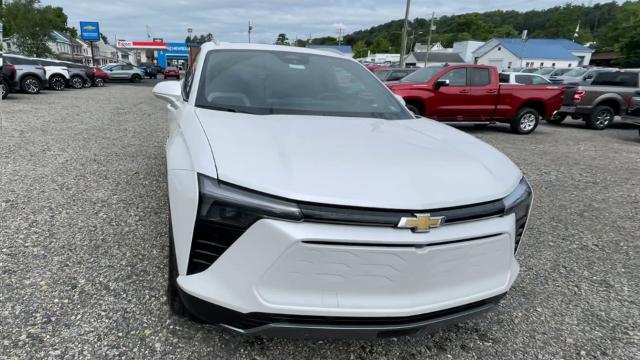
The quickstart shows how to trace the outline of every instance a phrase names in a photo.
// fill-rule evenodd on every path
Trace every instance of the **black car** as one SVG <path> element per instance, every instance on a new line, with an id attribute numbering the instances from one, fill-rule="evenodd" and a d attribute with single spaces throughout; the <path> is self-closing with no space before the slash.
<path id="1" fill-rule="evenodd" d="M 143 64 L 138 67 L 143 70 L 145 74 L 145 78 L 146 77 L 150 79 L 157 79 L 158 72 L 159 67 L 154 65 L 147 65 Z"/>
<path id="2" fill-rule="evenodd" d="M 386 68 L 382 69 L 377 69 L 372 71 L 380 80 L 385 81 L 396 81 L 400 80 L 406 76 L 416 71 L 416 68 Z"/>
<path id="3" fill-rule="evenodd" d="M 0 66 L 0 71 L 1 75 L 0 78 L 1 98 L 6 99 L 11 91 L 13 91 L 12 86 L 15 80 L 16 74 L 16 70 L 14 66 L 10 64 L 4 64 Z"/>

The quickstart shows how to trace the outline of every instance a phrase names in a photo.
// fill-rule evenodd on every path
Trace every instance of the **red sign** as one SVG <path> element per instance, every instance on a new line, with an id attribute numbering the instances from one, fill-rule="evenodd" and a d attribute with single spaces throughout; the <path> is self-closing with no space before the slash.
<path id="1" fill-rule="evenodd" d="M 117 48 L 134 49 L 154 49 L 163 50 L 167 49 L 167 44 L 163 41 L 130 41 L 118 40 L 116 46 Z"/>

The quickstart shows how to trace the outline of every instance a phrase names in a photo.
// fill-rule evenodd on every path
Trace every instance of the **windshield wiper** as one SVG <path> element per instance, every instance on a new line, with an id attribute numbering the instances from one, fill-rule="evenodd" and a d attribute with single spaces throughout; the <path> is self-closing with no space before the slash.
<path id="1" fill-rule="evenodd" d="M 252 114 L 251 112 L 240 110 L 236 108 L 227 107 L 223 106 L 215 105 L 197 105 L 197 107 L 198 107 L 211 110 L 222 111 L 238 113 L 241 113 Z"/>

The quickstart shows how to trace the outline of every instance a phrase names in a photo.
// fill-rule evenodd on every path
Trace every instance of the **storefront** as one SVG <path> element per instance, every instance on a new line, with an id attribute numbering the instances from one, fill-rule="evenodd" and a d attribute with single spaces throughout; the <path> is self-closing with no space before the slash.
<path id="1" fill-rule="evenodd" d="M 185 70 L 188 63 L 190 50 L 186 43 L 168 42 L 166 50 L 159 50 L 157 53 L 157 57 L 158 65 L 162 67 L 173 66 L 180 67 Z"/>

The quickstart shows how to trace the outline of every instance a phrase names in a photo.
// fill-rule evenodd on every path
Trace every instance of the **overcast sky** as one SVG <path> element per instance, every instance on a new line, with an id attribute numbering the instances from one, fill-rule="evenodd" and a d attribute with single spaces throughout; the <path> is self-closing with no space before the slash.
<path id="1" fill-rule="evenodd" d="M 187 34 L 187 28 L 192 27 L 195 34 L 212 32 L 218 41 L 246 42 L 248 20 L 254 25 L 252 41 L 272 44 L 280 32 L 286 33 L 290 39 L 326 36 L 336 36 L 338 27 L 342 27 L 345 34 L 403 17 L 405 0 L 213 0 L 40 0 L 44 5 L 62 6 L 69 19 L 69 25 L 77 28 L 80 20 L 99 21 L 101 30 L 112 42 L 115 37 L 126 40 L 143 40 L 147 38 L 145 25 L 149 25 L 151 36 L 163 38 L 167 41 L 183 41 Z M 496 0 L 490 1 L 466 0 L 413 0 L 410 17 L 429 17 L 433 10 L 437 16 L 500 9 L 511 9 L 518 10 L 541 9 L 564 4 L 568 0 Z M 572 1 L 577 4 L 582 1 Z"/>

